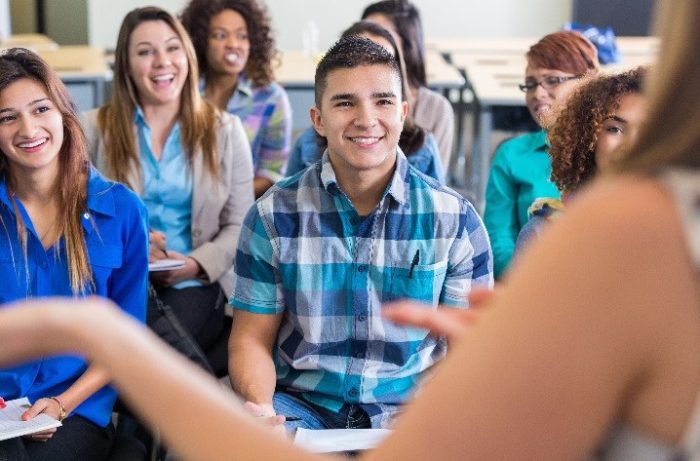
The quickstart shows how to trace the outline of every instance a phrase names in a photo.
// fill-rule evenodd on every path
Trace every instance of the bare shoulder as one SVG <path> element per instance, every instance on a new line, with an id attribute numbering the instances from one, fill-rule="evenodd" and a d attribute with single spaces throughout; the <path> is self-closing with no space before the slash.
<path id="1" fill-rule="evenodd" d="M 574 204 L 569 208 L 567 214 L 572 226 L 580 226 L 589 232 L 591 238 L 597 233 L 608 242 L 612 252 L 616 246 L 621 252 L 634 247 L 645 246 L 647 251 L 657 251 L 668 250 L 670 246 L 680 250 L 679 242 L 684 242 L 682 223 L 671 193 L 661 181 L 653 178 L 637 176 L 622 176 L 617 178 L 601 180 L 577 197 Z"/>

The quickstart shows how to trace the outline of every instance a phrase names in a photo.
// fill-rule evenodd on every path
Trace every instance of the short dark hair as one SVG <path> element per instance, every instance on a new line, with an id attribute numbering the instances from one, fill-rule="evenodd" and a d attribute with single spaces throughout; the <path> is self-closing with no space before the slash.
<path id="1" fill-rule="evenodd" d="M 384 65 L 390 68 L 396 75 L 402 85 L 403 85 L 400 67 L 397 59 L 388 52 L 385 48 L 369 39 L 358 35 L 352 35 L 342 38 L 332 45 L 318 65 L 315 74 L 315 105 L 320 108 L 323 94 L 326 86 L 327 76 L 331 71 L 339 69 L 349 69 L 365 65 Z"/>

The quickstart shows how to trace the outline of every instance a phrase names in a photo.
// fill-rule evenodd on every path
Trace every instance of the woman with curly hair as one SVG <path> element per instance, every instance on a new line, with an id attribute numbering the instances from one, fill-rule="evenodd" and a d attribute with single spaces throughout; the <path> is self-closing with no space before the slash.
<path id="1" fill-rule="evenodd" d="M 191 0 L 182 13 L 182 22 L 192 39 L 203 79 L 201 87 L 206 98 L 220 108 L 240 117 L 251 145 L 255 175 L 254 184 L 255 196 L 258 197 L 283 175 L 291 143 L 291 107 L 286 93 L 282 87 L 274 81 L 272 61 L 276 54 L 269 16 L 265 8 L 255 0 Z"/>
<path id="2" fill-rule="evenodd" d="M 642 82 L 645 71 L 642 67 L 624 73 L 603 76 L 593 79 L 582 86 L 574 93 L 548 132 L 550 144 L 549 153 L 552 159 L 552 179 L 561 193 L 564 202 L 600 171 L 605 171 L 625 146 L 633 143 L 646 113 L 646 103 L 641 91 Z M 564 204 L 560 199 L 537 199 L 529 209 L 530 219 L 520 232 L 516 244 L 516 252 L 535 235 L 540 233 L 542 224 L 564 208 Z"/>

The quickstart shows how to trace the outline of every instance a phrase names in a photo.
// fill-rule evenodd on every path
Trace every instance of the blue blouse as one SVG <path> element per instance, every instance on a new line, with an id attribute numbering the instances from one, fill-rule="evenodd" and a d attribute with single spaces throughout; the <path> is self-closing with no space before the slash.
<path id="1" fill-rule="evenodd" d="M 312 165 L 320 159 L 325 149 L 320 146 L 317 141 L 318 139 L 316 132 L 312 126 L 301 134 L 295 143 L 291 151 L 287 166 L 286 172 L 287 176 L 291 176 Z M 445 185 L 444 174 L 440 159 L 438 146 L 433 135 L 426 132 L 424 144 L 417 151 L 406 155 L 409 163 L 411 165 L 419 171 L 437 180 L 440 184 Z"/>
<path id="2" fill-rule="evenodd" d="M 140 320 L 145 321 L 148 254 L 147 210 L 137 196 L 123 185 L 107 181 L 95 169 L 91 169 L 88 185 L 87 211 L 82 217 L 85 239 L 93 276 L 93 286 L 86 287 L 87 294 L 110 298 L 126 312 Z M 3 285 L 0 291 L 0 308 L 11 301 L 51 296 L 72 296 L 67 267 L 67 260 L 63 238 L 55 247 L 45 250 L 21 202 L 16 197 L 14 201 L 26 225 L 27 235 L 26 261 L 18 238 L 17 225 L 13 206 L 3 177 L 0 181 L 0 279 Z M 81 357 L 64 355 L 44 358 L 12 367 L 0 369 L 0 396 L 11 399 L 27 396 L 32 402 L 40 398 L 60 394 L 72 385 L 87 370 L 87 362 Z M 86 399 L 73 412 L 103 427 L 109 423 L 116 393 L 110 386 L 105 386 Z"/>

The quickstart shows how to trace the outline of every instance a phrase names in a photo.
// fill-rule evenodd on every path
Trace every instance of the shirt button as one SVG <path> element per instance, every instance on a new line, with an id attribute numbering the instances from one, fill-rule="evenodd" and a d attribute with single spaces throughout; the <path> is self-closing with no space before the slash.
<path id="1" fill-rule="evenodd" d="M 359 359 L 363 358 L 363 354 L 360 352 L 355 352 L 354 355 L 355 358 Z"/>
<path id="2" fill-rule="evenodd" d="M 353 225 L 357 225 L 359 221 L 358 218 L 354 217 L 350 219 L 350 223 Z"/>
<path id="3" fill-rule="evenodd" d="M 90 219 L 90 214 L 87 212 L 86 212 L 83 214 L 83 218 L 87 220 Z"/>
<path id="4" fill-rule="evenodd" d="M 47 265 L 47 262 L 46 261 L 42 261 L 40 264 L 40 267 L 44 269 L 46 269 Z"/>
<path id="5" fill-rule="evenodd" d="M 351 388 L 348 393 L 351 397 L 354 397 L 358 395 L 358 392 L 356 388 Z"/>
<path id="6" fill-rule="evenodd" d="M 200 237 L 202 233 L 201 229 L 194 229 L 192 233 L 194 237 Z"/>
<path id="7" fill-rule="evenodd" d="M 364 322 L 366 320 L 366 316 L 362 314 L 361 313 L 358 317 L 358 319 L 360 322 Z"/>
<path id="8" fill-rule="evenodd" d="M 362 272 L 366 272 L 368 268 L 368 266 L 364 264 L 363 264 L 358 267 L 358 271 L 362 273 Z"/>

